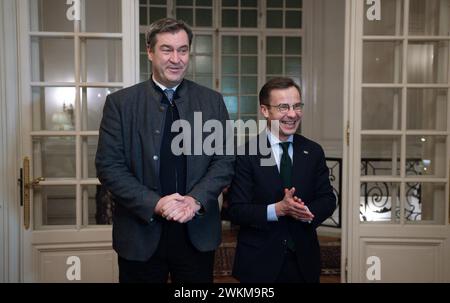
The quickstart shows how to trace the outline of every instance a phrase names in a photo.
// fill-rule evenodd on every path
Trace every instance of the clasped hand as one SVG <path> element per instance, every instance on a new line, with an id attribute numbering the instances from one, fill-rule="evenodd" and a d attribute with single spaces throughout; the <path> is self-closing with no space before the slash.
<path id="1" fill-rule="evenodd" d="M 297 220 L 300 220 L 305 222 L 309 222 L 313 220 L 314 216 L 309 210 L 308 208 L 301 199 L 294 195 L 295 191 L 294 186 L 290 189 L 284 189 L 285 194 L 283 199 L 275 204 L 275 209 L 277 217 L 284 216 L 289 216 Z"/>
<path id="2" fill-rule="evenodd" d="M 168 195 L 161 198 L 158 202 L 155 208 L 155 213 L 168 220 L 177 221 L 175 222 L 184 223 L 190 221 L 194 217 L 196 212 L 199 211 L 200 207 L 195 201 L 195 199 L 189 196 L 183 196 L 177 193 Z"/>

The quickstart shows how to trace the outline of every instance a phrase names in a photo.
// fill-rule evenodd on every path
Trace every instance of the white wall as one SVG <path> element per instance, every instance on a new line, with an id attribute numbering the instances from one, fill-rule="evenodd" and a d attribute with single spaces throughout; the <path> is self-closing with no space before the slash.
<path id="1" fill-rule="evenodd" d="M 0 2 L 0 36 L 0 282 L 19 282 L 19 267 L 20 211 L 17 187 L 18 169 L 18 142 L 20 133 L 18 112 L 17 75 L 17 52 L 16 21 L 15 0 L 4 0 Z"/>
<path id="2" fill-rule="evenodd" d="M 316 0 L 312 1 L 305 1 L 305 35 L 306 39 L 304 63 L 307 79 L 305 90 L 306 108 L 302 126 L 302 134 L 316 141 L 323 146 L 327 157 L 342 157 L 343 131 L 343 96 L 344 74 L 344 55 L 345 43 L 344 39 L 345 31 L 345 0 Z"/>

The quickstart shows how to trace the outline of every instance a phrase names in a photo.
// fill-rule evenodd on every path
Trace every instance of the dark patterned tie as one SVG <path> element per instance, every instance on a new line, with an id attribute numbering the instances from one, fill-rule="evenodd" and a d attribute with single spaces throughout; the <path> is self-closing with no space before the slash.
<path id="1" fill-rule="evenodd" d="M 172 104 L 174 94 L 174 90 L 172 89 L 165 89 L 164 92 L 169 102 Z"/>
<path id="2" fill-rule="evenodd" d="M 282 147 L 283 153 L 281 157 L 280 164 L 280 174 L 284 188 L 286 188 L 290 189 L 292 186 L 292 180 L 291 182 L 292 174 L 292 162 L 288 152 L 289 146 L 291 142 L 280 142 L 280 146 Z"/>

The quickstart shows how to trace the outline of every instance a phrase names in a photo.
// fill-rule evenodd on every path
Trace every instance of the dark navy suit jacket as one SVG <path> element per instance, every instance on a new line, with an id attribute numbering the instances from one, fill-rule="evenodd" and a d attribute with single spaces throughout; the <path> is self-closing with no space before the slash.
<path id="1" fill-rule="evenodd" d="M 283 200 L 284 194 L 281 178 L 276 164 L 271 166 L 261 166 L 260 160 L 265 157 L 260 154 L 237 156 L 235 176 L 230 189 L 229 214 L 232 222 L 240 226 L 233 270 L 233 274 L 237 279 L 247 282 L 274 282 L 281 268 L 288 235 L 293 239 L 296 247 L 296 253 L 301 272 L 305 280 L 309 282 L 318 282 L 320 277 L 320 252 L 316 229 L 325 219 L 331 216 L 336 206 L 336 200 L 329 179 L 329 171 L 327 167 L 323 150 L 318 144 L 300 135 L 294 135 L 293 146 L 293 163 L 292 182 L 296 190 L 295 195 L 302 199 L 315 217 L 311 223 L 303 222 L 285 216 L 274 222 L 267 222 L 267 205 Z M 268 142 L 266 132 L 262 132 L 259 136 L 252 139 L 247 145 L 254 144 L 254 140 L 264 140 Z"/>

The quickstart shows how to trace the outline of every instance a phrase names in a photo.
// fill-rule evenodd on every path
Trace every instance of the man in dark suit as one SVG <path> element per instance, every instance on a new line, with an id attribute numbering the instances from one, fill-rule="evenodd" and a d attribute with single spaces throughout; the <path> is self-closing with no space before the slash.
<path id="1" fill-rule="evenodd" d="M 167 18 L 153 23 L 146 36 L 148 57 L 152 62 L 152 76 L 149 80 L 119 91 L 108 96 L 104 108 L 96 157 L 97 174 L 101 183 L 112 195 L 115 204 L 113 216 L 113 246 L 119 257 L 119 282 L 167 282 L 169 274 L 172 282 L 213 282 L 214 252 L 221 240 L 221 226 L 218 197 L 224 187 L 228 186 L 233 176 L 234 157 L 230 156 L 200 152 L 193 155 L 188 150 L 181 154 L 173 147 L 172 140 L 182 134 L 185 141 L 193 137 L 193 131 L 173 131 L 172 123 L 183 120 L 194 126 L 194 113 L 202 113 L 202 121 L 214 119 L 225 125 L 228 115 L 222 96 L 217 92 L 184 79 L 189 64 L 189 52 L 193 35 L 191 29 L 183 22 Z M 182 141 L 182 147 L 192 146 L 191 142 Z"/>
<path id="2" fill-rule="evenodd" d="M 295 134 L 303 115 L 303 105 L 299 86 L 289 78 L 276 78 L 267 82 L 261 90 L 259 96 L 261 112 L 267 120 L 267 129 L 246 144 L 246 155 L 237 155 L 235 175 L 231 187 L 228 214 L 232 222 L 240 226 L 233 270 L 233 275 L 242 282 L 319 282 L 320 274 L 320 254 L 316 228 L 334 212 L 336 202 L 329 179 L 329 171 L 326 165 L 324 153 L 320 145 L 300 135 Z M 265 165 L 263 160 L 268 160 L 259 148 L 257 155 L 248 154 L 251 145 L 260 146 L 260 140 L 267 144 L 268 149 L 271 153 L 272 165 Z"/>

